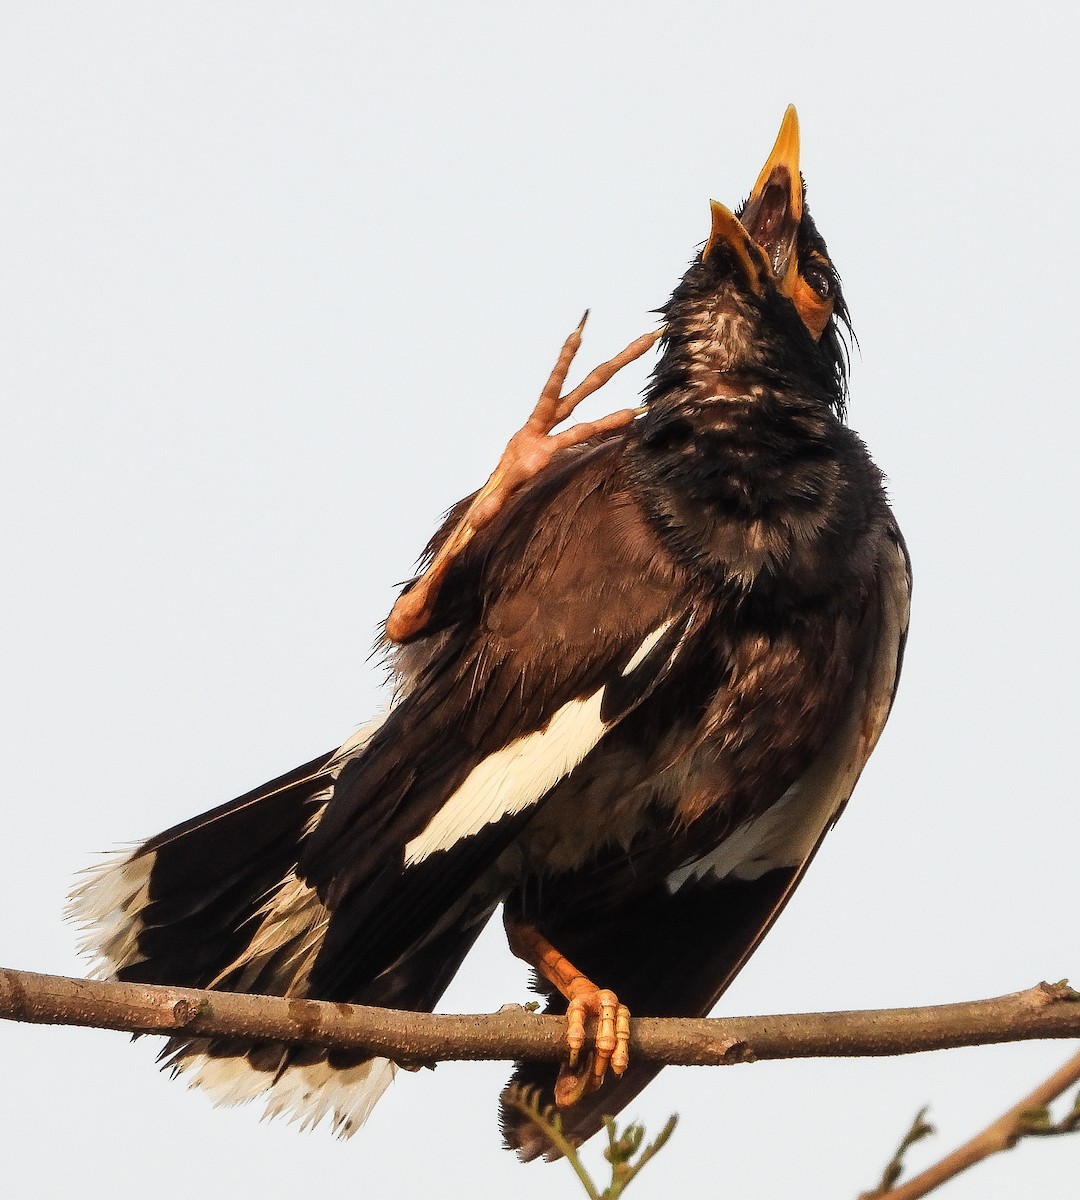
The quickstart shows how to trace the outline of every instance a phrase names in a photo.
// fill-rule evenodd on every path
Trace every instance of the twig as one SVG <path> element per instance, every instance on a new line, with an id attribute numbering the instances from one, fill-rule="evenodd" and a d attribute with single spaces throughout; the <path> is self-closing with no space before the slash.
<path id="1" fill-rule="evenodd" d="M 518 1111 L 538 1128 L 558 1154 L 564 1158 L 576 1174 L 589 1200 L 601 1200 L 601 1195 L 579 1155 L 576 1146 L 566 1138 L 563 1132 L 561 1114 L 552 1106 L 541 1106 L 539 1091 L 533 1088 L 511 1087 L 504 1092 L 503 1098 L 506 1104 Z"/>
<path id="2" fill-rule="evenodd" d="M 887 1186 L 888 1170 L 879 1190 L 862 1194 L 861 1200 L 917 1200 L 975 1164 L 996 1153 L 1011 1149 L 1025 1136 L 1042 1136 L 1074 1132 L 1080 1125 L 1080 1094 L 1076 1099 L 1072 1111 L 1059 1123 L 1052 1123 L 1047 1106 L 1070 1086 L 1080 1082 L 1080 1052 L 1039 1085 L 1036 1089 L 970 1140 L 918 1175 L 895 1188 Z"/>
<path id="3" fill-rule="evenodd" d="M 906 1152 L 912 1145 L 936 1132 L 934 1126 L 925 1120 L 929 1106 L 924 1106 L 916 1115 L 910 1127 L 902 1139 L 893 1157 L 884 1169 L 877 1191 L 869 1195 L 882 1195 L 890 1191 L 902 1174 Z"/>
<path id="4" fill-rule="evenodd" d="M 0 1018 L 37 1023 L 57 1023 L 148 1033 L 231 1037 L 361 1050 L 411 1064 L 450 1060 L 558 1061 L 565 1051 L 565 1020 L 513 1008 L 488 1015 L 432 1015 L 326 1002 L 68 978 L 0 968 Z M 630 1058 L 674 1065 L 724 1065 L 770 1059 L 885 1056 L 972 1045 L 1080 1036 L 1080 996 L 1062 981 L 987 1000 L 920 1008 L 746 1017 L 632 1019 Z"/>
<path id="5" fill-rule="evenodd" d="M 668 1142 L 679 1119 L 675 1113 L 668 1120 L 658 1136 L 642 1150 L 635 1161 L 645 1135 L 644 1125 L 632 1123 L 620 1130 L 612 1117 L 604 1117 L 604 1124 L 609 1144 L 603 1153 L 611 1168 L 611 1183 L 600 1192 L 577 1152 L 577 1147 L 563 1134 L 561 1114 L 552 1106 L 542 1106 L 536 1089 L 513 1087 L 504 1092 L 504 1101 L 523 1115 L 539 1129 L 560 1157 L 564 1157 L 578 1177 L 589 1200 L 617 1200 L 641 1170 Z"/>
<path id="6" fill-rule="evenodd" d="M 604 1123 L 610 1146 L 604 1151 L 612 1169 L 612 1181 L 600 1200 L 616 1200 L 642 1169 L 666 1144 L 674 1131 L 678 1121 L 678 1115 L 672 1113 L 656 1138 L 643 1149 L 635 1163 L 632 1157 L 637 1154 L 645 1134 L 644 1125 L 631 1124 L 621 1131 L 617 1127 L 613 1118 L 607 1116 Z"/>

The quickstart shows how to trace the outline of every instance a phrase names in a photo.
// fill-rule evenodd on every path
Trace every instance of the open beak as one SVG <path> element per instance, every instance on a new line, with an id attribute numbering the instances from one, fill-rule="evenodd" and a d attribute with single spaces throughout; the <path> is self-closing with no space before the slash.
<path id="1" fill-rule="evenodd" d="M 793 292 L 798 274 L 796 240 L 803 213 L 803 187 L 799 164 L 800 144 L 798 118 L 794 105 L 788 105 L 773 148 L 759 175 L 752 191 L 739 215 L 742 225 L 768 258 L 780 290 L 790 296 Z"/>
<path id="2" fill-rule="evenodd" d="M 728 247 L 755 295 L 762 296 L 769 282 L 790 299 L 812 338 L 819 340 L 834 310 L 830 293 L 816 291 L 802 274 L 808 265 L 799 262 L 798 237 L 804 215 L 803 186 L 799 163 L 800 143 L 798 120 L 794 105 L 788 106 L 774 145 L 750 195 L 737 216 L 716 202 L 712 202 L 712 229 L 702 255 L 705 261 L 720 243 Z"/>
<path id="3" fill-rule="evenodd" d="M 751 236 L 738 217 L 718 201 L 710 201 L 712 224 L 709 238 L 702 252 L 703 261 L 708 259 L 718 245 L 725 244 L 745 278 L 747 285 L 755 295 L 762 296 L 765 291 L 767 277 L 771 270 L 770 263 L 761 248 Z"/>

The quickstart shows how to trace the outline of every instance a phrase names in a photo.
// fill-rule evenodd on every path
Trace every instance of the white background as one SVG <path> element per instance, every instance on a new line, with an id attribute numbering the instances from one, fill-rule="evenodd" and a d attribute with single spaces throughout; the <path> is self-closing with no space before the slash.
<path id="1" fill-rule="evenodd" d="M 1007 18 L 993 5 L 492 4 L 144 3 L 7 3 L 0 18 L 0 724 L 3 800 L 0 963 L 51 972 L 81 972 L 61 906 L 73 876 L 101 849 L 152 834 L 335 745 L 379 705 L 380 672 L 368 657 L 375 629 L 444 507 L 481 482 L 530 406 L 564 335 L 591 305 L 582 370 L 645 330 L 708 229 L 708 198 L 736 205 L 752 184 L 789 100 L 799 104 L 810 201 L 843 278 L 859 336 L 851 417 L 883 468 L 915 561 L 916 597 L 907 669 L 892 721 L 851 806 L 788 913 L 723 1003 L 723 1012 L 754 1012 L 932 1003 L 997 994 L 1080 971 L 1076 930 L 1076 297 L 1076 14 L 1031 3 Z M 13 1197 L 346 1195 L 571 1197 L 580 1193 L 566 1166 L 522 1166 L 498 1148 L 494 1108 L 506 1065 L 453 1065 L 401 1078 L 351 1144 L 211 1106 L 153 1069 L 153 1046 L 110 1033 L 7 1025 L 0 1028 L 0 1130 L 5 1194 Z M 871 1186 L 917 1107 L 929 1101 L 941 1134 L 910 1155 L 915 1165 L 941 1153 L 1022 1095 L 1071 1050 L 1051 1044 L 962 1051 L 907 1060 L 761 1064 L 729 1070 L 669 1070 L 630 1110 L 655 1131 L 673 1109 L 683 1114 L 675 1140 L 634 1186 L 635 1196 L 850 1197 Z M 950 1197 L 989 1200 L 1076 1188 L 1080 1141 L 1030 1143 L 951 1186 Z M 524 973 L 492 931 L 446 997 L 445 1008 L 476 1012 L 525 998 Z M 587 411 L 632 404 L 646 367 L 623 375 Z"/>

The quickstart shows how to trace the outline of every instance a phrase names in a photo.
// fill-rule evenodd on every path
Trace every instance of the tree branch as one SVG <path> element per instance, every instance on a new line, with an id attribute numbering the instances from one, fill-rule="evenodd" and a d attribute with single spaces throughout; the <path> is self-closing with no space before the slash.
<path id="1" fill-rule="evenodd" d="M 1080 1082 L 1080 1052 L 1040 1084 L 1036 1089 L 971 1139 L 918 1175 L 895 1187 L 888 1186 L 888 1169 L 883 1188 L 862 1195 L 858 1200 L 918 1200 L 973 1165 L 994 1154 L 1012 1148 L 1024 1137 L 1071 1132 L 1080 1124 L 1080 1096 L 1074 1106 L 1073 1112 L 1057 1126 L 1050 1119 L 1047 1106 L 1070 1086 Z M 906 1146 L 903 1142 L 894 1163 L 897 1167 Z M 924 1113 L 920 1113 L 914 1128 L 918 1127 Z"/>
<path id="2" fill-rule="evenodd" d="M 26 1022 L 64 1024 L 168 1035 L 226 1037 L 361 1050 L 413 1065 L 448 1060 L 490 1060 L 555 1061 L 565 1051 L 565 1023 L 561 1017 L 539 1015 L 516 1006 L 488 1015 L 430 1015 L 336 1003 L 69 978 L 0 968 L 0 1018 Z M 1037 1039 L 1080 1037 L 1080 996 L 1063 981 L 992 999 L 920 1008 L 721 1018 L 639 1018 L 632 1020 L 631 1056 L 672 1065 L 724 1065 L 770 1059 L 883 1056 L 957 1047 Z"/>

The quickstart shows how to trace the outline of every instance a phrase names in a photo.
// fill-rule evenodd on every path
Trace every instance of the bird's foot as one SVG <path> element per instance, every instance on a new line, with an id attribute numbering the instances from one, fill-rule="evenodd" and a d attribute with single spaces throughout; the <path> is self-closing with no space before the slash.
<path id="1" fill-rule="evenodd" d="M 628 425 L 636 414 L 636 409 L 623 409 L 593 421 L 583 422 L 555 435 L 553 428 L 571 415 L 580 403 L 610 380 L 621 369 L 645 353 L 660 338 L 661 330 L 638 337 L 615 357 L 595 368 L 578 386 L 565 396 L 561 395 L 568 371 L 581 343 L 586 315 L 566 340 L 540 397 L 525 425 L 512 436 L 491 476 L 420 578 L 398 598 L 385 624 L 386 638 L 402 644 L 420 635 L 430 621 L 441 585 L 453 562 L 469 543 L 476 532 L 489 523 L 501 511 L 511 496 L 524 484 L 543 471 L 557 451 L 583 443 L 593 437 Z"/>
<path id="2" fill-rule="evenodd" d="M 511 951 L 532 966 L 568 1000 L 566 1030 L 567 1060 L 562 1063 L 555 1088 L 555 1100 L 558 1107 L 567 1107 L 602 1085 L 608 1068 L 621 1077 L 629 1064 L 630 1013 L 613 991 L 599 988 L 579 970 L 533 925 L 504 912 L 504 922 Z M 583 1057 L 588 1038 L 587 1024 L 595 1021 L 595 1032 L 589 1052 Z"/>
<path id="3" fill-rule="evenodd" d="M 567 1107 L 602 1085 L 608 1068 L 616 1075 L 624 1074 L 629 1064 L 630 1013 L 627 1007 L 619 1002 L 615 992 L 598 988 L 582 976 L 571 985 L 574 992 L 567 1009 L 567 1031 L 568 1061 L 562 1064 L 555 1088 L 556 1106 Z M 582 1060 L 582 1051 L 586 1042 L 586 1018 L 596 1020 L 596 1031 L 590 1052 Z"/>

